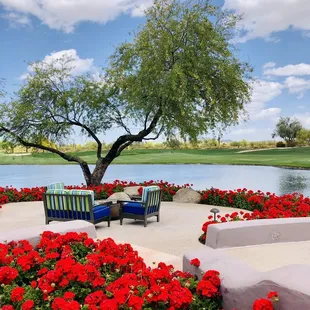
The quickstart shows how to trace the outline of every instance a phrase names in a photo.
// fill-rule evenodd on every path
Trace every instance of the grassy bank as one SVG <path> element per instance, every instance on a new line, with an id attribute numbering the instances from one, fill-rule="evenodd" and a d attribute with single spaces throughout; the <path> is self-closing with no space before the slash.
<path id="1" fill-rule="evenodd" d="M 288 167 L 294 167 L 310 169 L 310 148 L 304 148 L 281 149 L 269 149 L 258 151 L 243 153 L 239 153 L 241 149 L 217 149 L 195 150 L 132 150 L 123 152 L 121 156 L 114 161 L 115 164 L 228 164 L 251 165 L 283 166 Z M 39 165 L 62 164 L 68 164 L 68 162 L 53 154 L 45 153 L 26 155 L 16 155 L 0 153 L 0 164 L 11 165 L 13 164 L 18 165 Z M 87 152 L 74 153 L 88 162 L 94 164 L 96 160 L 95 152 L 91 151 Z"/>

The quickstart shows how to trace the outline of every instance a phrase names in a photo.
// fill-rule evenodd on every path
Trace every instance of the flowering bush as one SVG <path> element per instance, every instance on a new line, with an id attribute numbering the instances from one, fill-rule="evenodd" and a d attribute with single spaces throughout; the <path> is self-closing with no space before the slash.
<path id="1" fill-rule="evenodd" d="M 263 298 L 259 299 L 256 300 L 253 305 L 252 310 L 273 310 L 274 308 L 274 303 L 275 303 L 279 300 L 278 297 L 278 293 L 276 292 L 269 292 L 268 296 L 267 294 L 267 299 Z"/>
<path id="2" fill-rule="evenodd" d="M 116 180 L 112 183 L 105 183 L 98 186 L 88 186 L 84 185 L 76 186 L 66 186 L 67 189 L 86 189 L 93 190 L 95 194 L 95 199 L 106 199 L 114 193 L 123 191 L 124 187 L 131 186 L 141 186 L 157 185 L 161 188 L 162 192 L 162 201 L 172 201 L 173 197 L 180 188 L 185 188 L 191 186 L 190 184 L 185 184 L 181 186 L 162 181 L 154 181 L 152 180 L 139 183 Z M 23 188 L 19 190 L 10 186 L 11 187 L 0 187 L 0 209 L 2 205 L 11 202 L 34 201 L 38 201 L 42 200 L 42 196 L 45 190 L 45 187 Z M 141 194 L 142 192 L 142 187 L 141 188 Z"/>
<path id="3" fill-rule="evenodd" d="M 224 206 L 248 210 L 249 212 L 240 211 L 231 213 L 224 216 L 217 215 L 217 221 L 212 220 L 213 216 L 208 216 L 208 221 L 203 224 L 202 229 L 203 233 L 199 239 L 200 242 L 205 243 L 207 231 L 209 225 L 219 223 L 231 221 L 266 219 L 280 218 L 299 217 L 306 217 L 310 216 L 310 198 L 297 193 L 289 194 L 278 196 L 269 192 L 265 193 L 259 191 L 255 192 L 247 189 L 239 189 L 235 191 L 225 191 L 216 189 L 212 189 L 207 191 L 202 192 L 202 203 L 220 206 Z"/>
<path id="4" fill-rule="evenodd" d="M 133 310 L 146 309 L 222 309 L 219 272 L 213 270 L 207 271 L 199 282 L 192 274 L 174 270 L 173 266 L 159 263 L 157 268 L 152 269 L 146 266 L 143 260 L 129 244 L 122 244 L 118 245 L 111 239 L 98 241 L 88 238 L 87 234 L 68 233 L 64 235 L 48 232 L 44 232 L 38 245 L 34 249 L 27 241 L 11 242 L 7 244 L 0 244 L 0 309 L 5 310 L 20 309 L 25 310 L 40 309 L 65 310 L 86 309 L 90 310 L 101 309 L 129 309 Z"/>

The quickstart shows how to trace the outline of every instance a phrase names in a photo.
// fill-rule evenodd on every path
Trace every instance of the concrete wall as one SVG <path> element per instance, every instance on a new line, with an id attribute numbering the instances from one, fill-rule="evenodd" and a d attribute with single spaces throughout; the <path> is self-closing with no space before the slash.
<path id="1" fill-rule="evenodd" d="M 183 258 L 183 270 L 195 274 L 200 278 L 203 276 L 200 274 L 212 269 L 220 271 L 221 283 L 221 292 L 223 296 L 224 305 L 224 309 L 230 310 L 236 308 L 239 310 L 246 310 L 251 309 L 254 301 L 258 298 L 265 298 L 270 291 L 277 291 L 279 294 L 279 300 L 277 309 L 285 310 L 310 309 L 310 288 L 309 284 L 310 274 L 310 265 L 291 265 L 285 266 L 266 272 L 260 272 L 242 261 L 227 254 L 223 249 L 244 246 L 275 243 L 306 241 L 310 240 L 310 218 L 290 218 L 288 219 L 262 220 L 243 222 L 232 222 L 209 226 L 207 235 L 206 246 L 194 251 L 185 254 Z M 190 260 L 197 257 L 201 263 L 199 268 L 190 265 Z M 269 260 L 268 255 L 265 260 Z"/>
<path id="2" fill-rule="evenodd" d="M 41 234 L 45 231 L 49 231 L 63 234 L 69 232 L 85 232 L 92 238 L 97 238 L 96 230 L 94 225 L 86 221 L 80 220 L 75 220 L 77 221 L 61 222 L 55 223 L 48 225 L 37 226 L 28 228 L 16 229 L 3 232 L 0 232 L 0 243 L 22 240 L 27 240 L 34 246 L 39 242 Z"/>
<path id="3" fill-rule="evenodd" d="M 231 247 L 276 243 L 305 241 L 310 240 L 310 218 L 288 218 L 284 219 L 271 219 L 263 220 L 241 221 L 223 223 L 219 224 L 209 225 L 208 230 L 206 244 L 208 246 L 215 249 Z"/>

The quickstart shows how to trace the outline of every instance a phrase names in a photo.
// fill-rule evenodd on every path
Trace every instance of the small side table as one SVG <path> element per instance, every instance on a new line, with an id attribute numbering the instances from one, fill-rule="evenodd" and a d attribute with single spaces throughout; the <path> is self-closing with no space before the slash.
<path id="1" fill-rule="evenodd" d="M 120 204 L 119 204 L 115 202 L 110 201 L 109 200 L 108 205 L 110 209 L 111 215 L 111 220 L 118 220 L 119 218 L 119 214 Z M 108 202 L 105 200 L 96 200 L 96 203 L 99 204 L 105 204 Z"/>

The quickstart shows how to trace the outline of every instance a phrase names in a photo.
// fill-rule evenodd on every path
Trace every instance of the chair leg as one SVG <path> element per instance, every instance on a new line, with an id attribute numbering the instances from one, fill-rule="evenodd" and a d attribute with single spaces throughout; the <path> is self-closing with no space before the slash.
<path id="1" fill-rule="evenodd" d="M 112 216 L 109 216 L 108 221 L 108 227 L 110 227 L 111 217 Z"/>
<path id="2" fill-rule="evenodd" d="M 157 218 L 157 222 L 161 221 L 160 220 L 160 215 L 158 213 Z"/>
<path id="3" fill-rule="evenodd" d="M 123 218 L 120 218 L 120 225 L 123 225 Z"/>
<path id="4" fill-rule="evenodd" d="M 144 227 L 147 227 L 147 218 L 145 218 L 144 221 Z"/>
<path id="5" fill-rule="evenodd" d="M 49 221 L 46 217 L 45 222 L 45 224 L 48 225 L 49 223 Z"/>

